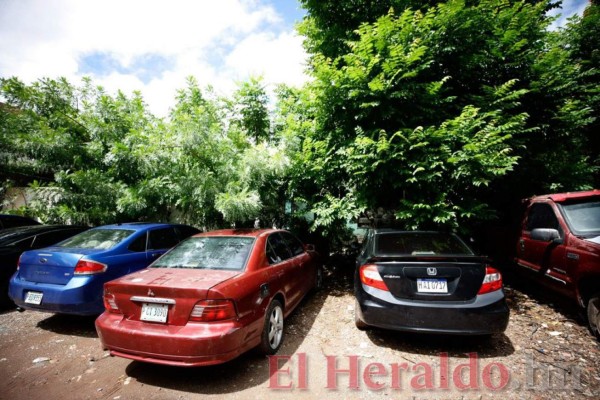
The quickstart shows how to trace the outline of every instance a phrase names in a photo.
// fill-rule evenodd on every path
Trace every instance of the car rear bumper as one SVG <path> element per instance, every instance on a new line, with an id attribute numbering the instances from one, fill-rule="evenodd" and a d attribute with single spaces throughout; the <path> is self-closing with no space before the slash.
<path id="1" fill-rule="evenodd" d="M 396 298 L 388 292 L 366 287 L 366 291 L 359 289 L 356 294 L 358 302 L 358 316 L 365 323 L 370 326 L 386 329 L 403 331 L 466 335 L 484 335 L 504 332 L 508 324 L 509 316 L 509 310 L 502 290 L 482 295 L 478 295 L 474 300 L 465 302 L 447 302 L 439 301 L 433 302 L 402 300 Z"/>
<path id="2" fill-rule="evenodd" d="M 15 304 L 23 309 L 57 313 L 80 315 L 98 315 L 103 312 L 104 308 L 102 298 L 102 282 L 96 282 L 87 277 L 79 277 L 71 279 L 67 285 L 63 285 L 31 282 L 19 278 L 18 275 L 14 275 L 10 282 L 9 289 L 9 296 Z M 28 291 L 43 293 L 41 304 L 37 305 L 24 302 Z"/>
<path id="3" fill-rule="evenodd" d="M 122 315 L 105 312 L 96 320 L 96 329 L 101 340 L 103 347 L 109 350 L 112 355 L 139 361 L 167 365 L 189 367 L 213 365 L 223 363 L 235 358 L 259 344 L 260 337 L 255 334 L 253 339 L 248 338 L 250 330 L 236 321 L 230 321 L 207 323 L 191 322 L 183 326 L 177 326 L 129 320 Z"/>

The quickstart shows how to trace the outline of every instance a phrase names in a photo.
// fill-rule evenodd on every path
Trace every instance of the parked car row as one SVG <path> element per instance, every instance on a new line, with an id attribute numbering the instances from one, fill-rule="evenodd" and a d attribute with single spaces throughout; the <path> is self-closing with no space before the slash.
<path id="1" fill-rule="evenodd" d="M 304 244 L 289 232 L 275 229 L 251 230 L 225 230 L 202 233 L 186 225 L 131 223 L 104 226 L 84 231 L 52 246 L 23 253 L 9 287 L 10 298 L 23 309 L 82 315 L 99 315 L 95 325 L 103 346 L 113 355 L 141 361 L 178 366 L 200 366 L 226 362 L 256 347 L 266 354 L 274 354 L 283 342 L 284 320 L 311 290 L 322 286 L 323 272 L 320 258 L 313 246 Z M 436 232 L 408 232 L 389 230 L 371 230 L 365 239 L 356 270 L 356 326 L 362 330 L 370 326 L 388 329 L 459 334 L 490 334 L 504 331 L 508 322 L 508 309 L 504 300 L 500 273 L 488 265 L 486 259 L 476 256 L 458 236 Z"/>

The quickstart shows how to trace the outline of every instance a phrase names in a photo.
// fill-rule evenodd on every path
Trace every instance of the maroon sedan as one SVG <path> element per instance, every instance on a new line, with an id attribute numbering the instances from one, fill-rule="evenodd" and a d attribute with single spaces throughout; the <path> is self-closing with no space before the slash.
<path id="1" fill-rule="evenodd" d="M 147 268 L 105 284 L 104 299 L 106 310 L 96 321 L 96 328 L 103 345 L 113 355 L 146 362 L 180 366 L 197 366 L 217 364 L 228 361 L 257 346 L 265 354 L 274 354 L 282 344 L 284 320 L 312 288 L 322 286 L 322 270 L 312 246 L 303 244 L 288 231 L 270 230 L 224 230 L 198 234 L 182 242 Z"/>

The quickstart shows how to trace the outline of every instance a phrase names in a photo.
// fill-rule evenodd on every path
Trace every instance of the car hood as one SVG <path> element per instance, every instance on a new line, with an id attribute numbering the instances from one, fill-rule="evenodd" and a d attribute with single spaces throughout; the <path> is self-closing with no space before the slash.
<path id="1" fill-rule="evenodd" d="M 587 238 L 585 240 L 593 243 L 596 244 L 600 245 L 600 236 L 595 236 L 597 237 Z"/>

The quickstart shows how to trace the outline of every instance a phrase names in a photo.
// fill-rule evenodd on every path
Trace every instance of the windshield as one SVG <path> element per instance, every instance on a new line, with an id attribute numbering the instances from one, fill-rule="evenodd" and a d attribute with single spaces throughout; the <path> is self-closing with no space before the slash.
<path id="1" fill-rule="evenodd" d="M 247 237 L 236 237 L 216 236 L 214 237 L 192 237 L 182 242 L 150 266 L 156 268 L 179 268 L 202 269 L 243 270 L 255 238 Z"/>
<path id="2" fill-rule="evenodd" d="M 111 249 L 136 231 L 132 230 L 120 229 L 92 229 L 74 236 L 58 244 L 57 247 L 70 248 L 96 249 L 103 250 Z"/>
<path id="3" fill-rule="evenodd" d="M 376 234 L 375 250 L 375 254 L 383 256 L 388 255 L 409 255 L 413 256 L 434 255 L 473 255 L 471 249 L 455 235 L 435 232 L 392 232 Z"/>
<path id="4" fill-rule="evenodd" d="M 574 204 L 561 205 L 565 218 L 570 228 L 576 235 L 591 236 L 600 235 L 600 201 L 593 202 L 590 202 Z"/>

